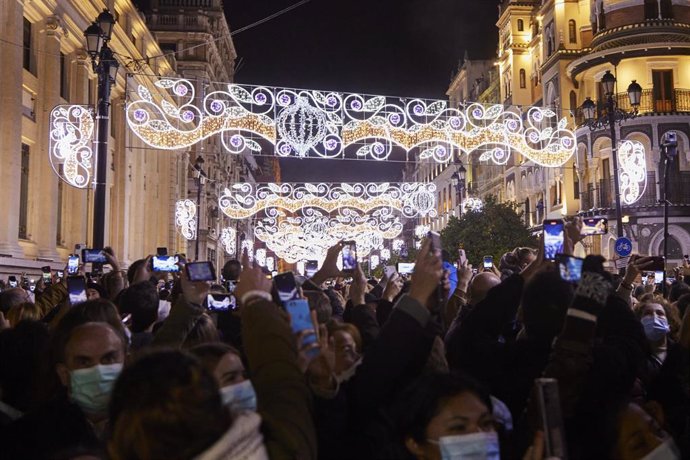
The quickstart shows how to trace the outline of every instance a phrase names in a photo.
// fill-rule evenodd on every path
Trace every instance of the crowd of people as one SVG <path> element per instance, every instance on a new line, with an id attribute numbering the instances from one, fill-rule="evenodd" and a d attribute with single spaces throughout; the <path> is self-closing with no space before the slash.
<path id="1" fill-rule="evenodd" d="M 439 249 L 427 238 L 420 248 L 410 278 L 390 271 L 380 279 L 367 279 L 359 265 L 345 274 L 337 266 L 344 243 L 331 247 L 320 269 L 310 278 L 294 275 L 299 288 L 295 297 L 285 301 L 265 272 L 246 256 L 226 263 L 219 282 L 192 281 L 184 269 L 175 275 L 153 272 L 150 256 L 132 263 L 125 272 L 110 251 L 106 258 L 111 271 L 88 282 L 86 302 L 71 301 L 64 279 L 29 292 L 20 286 L 4 289 L 0 296 L 0 459 L 83 459 L 489 459 L 690 459 L 690 264 L 680 267 L 672 284 L 660 286 L 642 277 L 651 258 L 631 257 L 623 276 L 606 271 L 604 258 L 590 254 L 584 261 L 579 282 L 564 281 L 553 261 L 545 260 L 542 248 L 517 248 L 503 257 L 495 269 L 476 270 L 461 256 L 451 277 Z M 564 253 L 570 254 L 580 237 L 576 224 L 566 224 Z M 231 294 L 229 308 L 209 308 L 209 294 Z M 307 302 L 309 329 L 298 328 L 297 308 Z"/>

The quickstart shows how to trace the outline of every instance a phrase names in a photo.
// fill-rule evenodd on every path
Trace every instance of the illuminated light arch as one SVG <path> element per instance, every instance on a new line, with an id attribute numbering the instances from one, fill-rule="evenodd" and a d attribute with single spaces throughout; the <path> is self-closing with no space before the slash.
<path id="1" fill-rule="evenodd" d="M 192 240 L 196 239 L 196 230 L 197 208 L 196 204 L 192 200 L 186 199 L 177 201 L 176 204 L 175 223 L 178 230 L 183 237 L 187 240 Z"/>
<path id="2" fill-rule="evenodd" d="M 532 107 L 524 114 L 496 105 L 469 104 L 462 108 L 449 108 L 446 101 L 436 100 L 408 99 L 347 93 L 227 84 L 222 90 L 212 91 L 201 100 L 197 100 L 192 82 L 185 79 L 162 78 L 153 83 L 180 102 L 176 106 L 162 98 L 158 103 L 145 86 L 141 85 L 127 95 L 126 120 L 135 135 L 153 148 L 174 150 L 183 149 L 211 136 L 218 135 L 225 150 L 237 154 L 246 150 L 257 152 L 264 151 L 259 141 L 272 143 L 274 156 L 337 158 L 345 157 L 347 147 L 356 146 L 355 157 L 383 161 L 387 160 L 396 146 L 408 152 L 419 150 L 419 159 L 430 158 L 438 162 L 448 162 L 456 149 L 467 154 L 481 150 L 480 160 L 506 165 L 513 149 L 534 162 L 547 167 L 563 166 L 574 153 L 576 146 L 575 134 L 567 128 L 567 118 L 559 119 L 553 109 Z"/>
<path id="3" fill-rule="evenodd" d="M 233 184 L 232 189 L 226 189 L 219 199 L 219 205 L 224 214 L 233 219 L 241 219 L 250 217 L 260 212 L 272 209 L 293 213 L 305 208 L 319 209 L 327 213 L 350 209 L 365 213 L 381 208 L 388 208 L 398 211 L 406 218 L 436 216 L 435 183 L 403 183 L 399 184 L 379 183 L 329 184 L 321 183 L 291 184 L 287 183 L 279 184 L 272 183 L 255 185 L 248 183 Z"/>
<path id="4" fill-rule="evenodd" d="M 87 188 L 90 184 L 93 166 L 93 152 L 92 148 L 94 129 L 94 116 L 92 107 L 80 105 L 58 105 L 51 111 L 50 120 L 49 155 L 51 166 L 58 177 L 66 183 L 77 188 Z"/>

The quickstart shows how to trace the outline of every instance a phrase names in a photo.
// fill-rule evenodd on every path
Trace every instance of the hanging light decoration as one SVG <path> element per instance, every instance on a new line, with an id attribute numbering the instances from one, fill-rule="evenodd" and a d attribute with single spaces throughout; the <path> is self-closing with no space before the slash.
<path id="1" fill-rule="evenodd" d="M 185 239 L 190 240 L 196 239 L 196 229 L 197 207 L 195 203 L 192 200 L 186 199 L 177 201 L 176 204 L 175 223 L 178 230 Z"/>

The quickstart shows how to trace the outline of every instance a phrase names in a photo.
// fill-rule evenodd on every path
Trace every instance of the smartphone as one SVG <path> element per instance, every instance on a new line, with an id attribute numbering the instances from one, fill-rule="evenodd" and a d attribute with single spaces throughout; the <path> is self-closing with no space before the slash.
<path id="1" fill-rule="evenodd" d="M 305 276 L 309 278 L 313 277 L 316 272 L 317 272 L 318 268 L 318 261 L 314 260 L 310 260 L 305 262 Z"/>
<path id="2" fill-rule="evenodd" d="M 73 275 L 77 273 L 79 269 L 79 265 L 80 261 L 79 256 L 73 254 L 68 257 L 67 272 L 68 275 Z"/>
<path id="3" fill-rule="evenodd" d="M 204 261 L 202 262 L 191 262 L 186 264 L 185 268 L 189 281 L 197 282 L 198 281 L 216 281 L 216 275 L 214 267 L 211 261 Z"/>
<path id="4" fill-rule="evenodd" d="M 292 332 L 296 334 L 300 333 L 306 330 L 317 330 L 313 322 L 309 306 L 308 300 L 299 298 L 287 301 L 283 303 L 284 308 L 290 316 L 290 320 Z M 304 339 L 302 343 L 303 346 L 313 343 L 317 341 L 317 337 L 315 333 L 309 333 Z"/>
<path id="5" fill-rule="evenodd" d="M 284 272 L 286 273 L 279 274 L 273 277 L 273 283 L 278 294 L 279 299 L 283 305 L 287 302 L 293 300 L 298 299 L 299 295 L 296 281 L 293 272 Z"/>
<path id="6" fill-rule="evenodd" d="M 663 256 L 653 256 L 652 259 L 651 263 L 647 266 L 645 268 L 646 270 L 655 272 L 659 272 L 659 271 L 663 272 L 665 269 L 665 265 Z"/>
<path id="7" fill-rule="evenodd" d="M 396 267 L 391 265 L 390 266 L 386 266 L 384 270 L 385 276 L 389 279 L 393 278 L 392 277 L 396 272 Z"/>
<path id="8" fill-rule="evenodd" d="M 48 285 L 52 284 L 52 276 L 51 274 L 52 270 L 50 266 L 43 266 L 41 270 L 42 270 L 42 279 L 45 285 Z"/>
<path id="9" fill-rule="evenodd" d="M 57 270 L 56 273 L 56 277 L 58 280 L 62 280 L 64 277 L 64 271 L 62 270 Z"/>
<path id="10" fill-rule="evenodd" d="M 86 286 L 86 281 L 84 277 L 78 276 L 71 276 L 67 278 L 67 287 L 69 298 L 70 304 L 73 305 L 87 301 Z"/>
<path id="11" fill-rule="evenodd" d="M 585 236 L 598 235 L 603 235 L 608 233 L 608 220 L 605 218 L 596 217 L 592 218 L 586 218 L 582 219 L 583 227 L 582 225 L 581 235 Z"/>
<path id="12" fill-rule="evenodd" d="M 159 255 L 151 257 L 151 270 L 154 272 L 179 272 L 180 268 L 178 264 L 179 260 L 177 256 Z"/>
<path id="13" fill-rule="evenodd" d="M 412 274 L 414 270 L 415 264 L 416 263 L 408 263 L 401 262 L 397 263 L 397 271 L 399 274 L 408 275 Z"/>
<path id="14" fill-rule="evenodd" d="M 458 248 L 458 262 L 460 266 L 465 265 L 467 261 L 466 254 L 464 249 L 460 248 L 459 250 Z"/>
<path id="15" fill-rule="evenodd" d="M 236 309 L 236 302 L 235 297 L 231 294 L 225 294 L 209 293 L 207 296 L 207 309 L 210 311 L 227 311 Z"/>
<path id="16" fill-rule="evenodd" d="M 343 247 L 341 251 L 341 255 L 343 268 L 343 272 L 348 273 L 352 273 L 357 266 L 357 250 L 355 241 L 343 241 Z"/>
<path id="17" fill-rule="evenodd" d="M 442 247 L 440 235 L 438 232 L 430 231 L 429 231 L 427 235 L 427 236 L 431 241 L 431 251 L 437 251 L 440 253 L 442 249 Z"/>
<path id="18" fill-rule="evenodd" d="M 11 288 L 15 288 L 18 287 L 18 282 L 15 276 L 13 275 L 12 275 L 8 277 L 8 283 Z"/>
<path id="19" fill-rule="evenodd" d="M 561 278 L 565 281 L 573 283 L 578 283 L 581 278 L 584 259 L 563 254 L 556 254 L 556 261 L 558 265 Z"/>
<path id="20" fill-rule="evenodd" d="M 557 253 L 563 253 L 564 237 L 564 221 L 560 219 L 543 220 L 543 233 L 544 255 L 545 260 L 554 261 Z"/>
<path id="21" fill-rule="evenodd" d="M 559 394 L 558 383 L 556 379 L 548 378 L 539 378 L 535 380 L 535 388 L 537 396 L 540 424 L 544 434 L 544 458 L 566 458 L 567 454 L 564 429 Z"/>
<path id="22" fill-rule="evenodd" d="M 662 271 L 655 271 L 654 274 L 654 283 L 657 284 L 662 284 L 663 282 L 664 272 Z"/>
<path id="23" fill-rule="evenodd" d="M 491 270 L 493 267 L 493 257 L 491 256 L 484 256 L 483 259 L 483 266 L 484 270 Z"/>
<path id="24" fill-rule="evenodd" d="M 168 251 L 167 248 L 163 247 L 158 247 L 156 253 L 157 256 L 166 256 L 168 255 Z"/>
<path id="25" fill-rule="evenodd" d="M 88 263 L 101 264 L 108 263 L 105 255 L 105 251 L 102 249 L 96 249 L 86 248 L 82 250 L 82 259 L 84 263 Z"/>

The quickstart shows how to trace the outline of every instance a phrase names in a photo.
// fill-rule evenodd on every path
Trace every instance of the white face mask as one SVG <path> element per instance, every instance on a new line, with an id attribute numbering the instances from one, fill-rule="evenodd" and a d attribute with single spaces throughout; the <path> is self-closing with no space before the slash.
<path id="1" fill-rule="evenodd" d="M 251 381 L 248 379 L 244 381 L 236 384 L 226 386 L 220 389 L 222 404 L 229 407 L 232 413 L 236 413 L 246 411 L 257 411 L 257 404 L 256 395 Z"/>
<path id="2" fill-rule="evenodd" d="M 669 437 L 665 441 L 652 451 L 645 456 L 642 460 L 680 460 L 680 457 L 678 449 L 673 439 Z"/>
<path id="3" fill-rule="evenodd" d="M 479 432 L 470 434 L 441 437 L 438 441 L 432 440 L 427 441 L 439 445 L 442 460 L 500 460 L 500 452 L 498 436 L 496 432 Z"/>

